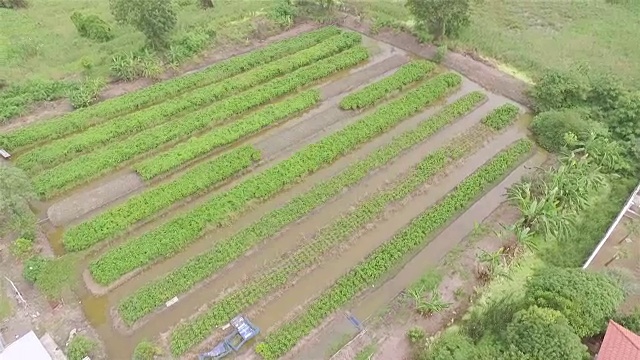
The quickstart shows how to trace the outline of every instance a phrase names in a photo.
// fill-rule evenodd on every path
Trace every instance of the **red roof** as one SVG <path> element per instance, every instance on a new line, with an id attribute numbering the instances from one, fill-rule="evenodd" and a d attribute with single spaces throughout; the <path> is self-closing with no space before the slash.
<path id="1" fill-rule="evenodd" d="M 610 319 L 606 333 L 597 357 L 597 360 L 640 360 L 640 336 L 623 327 Z"/>

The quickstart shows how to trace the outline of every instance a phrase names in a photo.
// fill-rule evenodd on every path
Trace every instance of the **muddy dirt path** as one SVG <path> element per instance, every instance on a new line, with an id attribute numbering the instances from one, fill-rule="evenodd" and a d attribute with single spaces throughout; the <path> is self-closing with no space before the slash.
<path id="1" fill-rule="evenodd" d="M 434 267 L 472 231 L 476 223 L 480 223 L 504 202 L 504 196 L 506 189 L 518 181 L 525 175 L 544 162 L 546 157 L 543 153 L 539 152 L 517 168 L 502 181 L 488 192 L 441 232 L 424 248 L 399 270 L 391 279 L 363 294 L 345 310 L 350 312 L 361 321 L 365 321 L 387 305 L 401 292 L 408 287 L 424 274 L 426 268 Z M 354 333 L 354 327 L 344 319 L 344 315 L 340 313 L 333 316 L 288 355 L 288 359 L 302 358 L 315 360 L 325 358 L 316 354 L 326 354 L 326 350 L 341 336 Z"/>
<path id="2" fill-rule="evenodd" d="M 437 149 L 475 124 L 491 109 L 490 104 L 485 104 L 432 137 L 431 141 L 427 141 L 419 145 L 395 159 L 389 166 L 380 168 L 355 186 L 344 191 L 339 197 L 331 200 L 320 207 L 313 210 L 311 214 L 282 230 L 278 235 L 255 247 L 239 259 L 220 271 L 216 275 L 180 297 L 180 302 L 169 308 L 164 308 L 148 317 L 155 317 L 166 311 L 171 311 L 187 317 L 195 311 L 206 299 L 210 299 L 211 294 L 217 294 L 227 291 L 243 279 L 259 272 L 265 264 L 275 259 L 284 258 L 285 254 L 305 243 L 310 238 L 321 228 L 328 224 L 341 214 L 347 212 L 352 204 L 387 184 L 390 180 L 405 172 L 420 162 L 425 155 Z M 135 284 L 130 284 L 123 285 L 132 291 L 142 284 L 140 280 L 134 279 Z M 156 328 L 161 327 L 157 323 L 164 320 L 151 320 L 149 326 Z M 117 295 L 127 295 L 130 291 L 118 290 Z M 116 295 L 112 293 L 110 302 L 117 302 Z"/>

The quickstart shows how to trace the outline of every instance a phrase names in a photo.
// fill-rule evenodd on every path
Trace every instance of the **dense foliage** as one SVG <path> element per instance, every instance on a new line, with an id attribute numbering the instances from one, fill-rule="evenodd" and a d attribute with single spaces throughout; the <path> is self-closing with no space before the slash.
<path id="1" fill-rule="evenodd" d="M 109 0 L 109 4 L 111 12 L 117 21 L 122 24 L 128 24 L 144 34 L 150 46 L 157 49 L 163 49 L 168 47 L 170 35 L 173 31 L 177 23 L 177 14 L 173 1 L 157 0 Z"/>
<path id="2" fill-rule="evenodd" d="M 339 105 L 342 109 L 348 110 L 361 109 L 371 106 L 395 91 L 399 90 L 408 85 L 423 79 L 436 68 L 433 63 L 423 60 L 418 60 L 402 66 L 392 75 L 374 83 L 369 85 L 362 89 L 351 93 L 342 99 Z"/>
<path id="3" fill-rule="evenodd" d="M 264 128 L 278 123 L 309 109 L 320 101 L 320 92 L 314 89 L 303 92 L 292 97 L 268 106 L 248 116 L 233 122 L 228 125 L 214 129 L 207 133 L 190 139 L 152 157 L 144 160 L 133 167 L 144 179 L 148 180 L 175 170 L 183 163 L 194 159 L 222 146 L 230 144 L 242 138 L 255 133 Z"/>
<path id="4" fill-rule="evenodd" d="M 229 102 L 256 93 L 255 87 L 279 76 L 312 64 L 317 61 L 338 53 L 359 43 L 361 37 L 352 32 L 329 38 L 320 44 L 255 68 L 220 82 L 213 83 L 162 103 L 91 128 L 79 134 L 56 141 L 33 150 L 19 157 L 16 164 L 29 171 L 47 169 L 104 145 L 124 135 L 130 136 L 167 122 L 171 117 L 207 106 L 196 112 L 185 116 L 182 121 L 187 123 L 193 118 L 204 118 Z M 233 98 L 228 99 L 229 96 L 248 89 L 252 89 Z M 210 103 L 227 98 L 227 102 Z"/>
<path id="5" fill-rule="evenodd" d="M 0 163 L 0 236 L 4 235 L 12 231 L 18 231 L 28 236 L 34 229 L 35 217 L 29 206 L 29 201 L 36 199 L 29 179 L 23 171 L 15 167 Z"/>
<path id="6" fill-rule="evenodd" d="M 458 35 L 461 30 L 470 24 L 470 0 L 407 0 L 406 5 L 417 22 L 425 28 L 438 40 L 444 37 L 454 37 Z"/>
<path id="7" fill-rule="evenodd" d="M 572 108 L 570 109 L 552 110 L 544 112 L 534 117 L 531 125 L 531 129 L 536 138 L 536 142 L 547 151 L 557 153 L 568 146 L 565 134 L 569 133 L 574 134 L 578 140 L 587 140 L 592 133 L 598 134 L 606 130 L 603 126 L 590 119 L 588 113 L 583 109 L 578 109 Z"/>
<path id="8" fill-rule="evenodd" d="M 130 198 L 125 202 L 87 221 L 69 229 L 64 234 L 62 240 L 66 251 L 78 251 L 83 250 L 103 240 L 112 238 L 123 232 L 136 223 L 156 216 L 162 211 L 179 201 L 188 197 L 207 192 L 222 182 L 236 175 L 260 159 L 260 152 L 250 146 L 243 146 L 235 149 L 216 158 L 198 165 L 183 174 L 175 180 L 146 190 Z"/>
<path id="9" fill-rule="evenodd" d="M 116 116 L 139 110 L 153 104 L 165 101 L 173 96 L 180 95 L 189 90 L 211 84 L 315 45 L 331 37 L 342 33 L 335 27 L 326 27 L 293 38 L 280 41 L 243 55 L 236 56 L 213 65 L 201 71 L 162 82 L 149 87 L 114 98 L 105 101 L 87 108 L 78 110 L 73 112 L 45 122 L 39 122 L 18 129 L 5 134 L 0 134 L 0 147 L 11 151 L 15 149 L 49 140 L 58 139 L 72 133 L 81 131 Z M 34 84 L 38 91 L 16 87 L 2 93 L 0 104 L 6 99 L 12 101 L 16 98 L 29 97 L 29 101 L 49 100 L 59 94 L 61 85 L 57 83 L 52 84 Z M 47 94 L 47 98 L 31 100 L 32 94 Z M 0 106 L 0 109 L 6 109 L 6 106 Z M 39 91 L 43 86 L 46 91 Z"/>
<path id="10" fill-rule="evenodd" d="M 96 343 L 84 336 L 80 335 L 75 335 L 70 341 L 66 349 L 66 353 L 69 360 L 81 360 L 89 356 L 92 350 L 96 347 Z"/>
<path id="11" fill-rule="evenodd" d="M 289 158 L 266 170 L 244 181 L 228 191 L 218 194 L 202 205 L 143 235 L 110 250 L 90 264 L 90 272 L 97 282 L 104 285 L 111 283 L 127 273 L 178 252 L 201 235 L 206 228 L 211 228 L 227 221 L 229 216 L 244 211 L 253 200 L 265 200 L 276 194 L 289 185 L 297 182 L 353 150 L 363 143 L 380 134 L 429 105 L 446 93 L 460 84 L 462 79 L 458 74 L 447 73 L 433 79 L 399 99 L 384 106 L 335 133 L 301 149 Z M 340 67 L 333 67 L 336 72 Z"/>
<path id="12" fill-rule="evenodd" d="M 188 263 L 165 276 L 141 288 L 122 301 L 118 309 L 122 317 L 130 323 L 149 313 L 168 300 L 188 290 L 196 284 L 210 276 L 262 240 L 274 235 L 289 223 L 301 218 L 345 188 L 358 182 L 372 170 L 389 162 L 403 151 L 426 139 L 442 128 L 473 109 L 487 98 L 482 92 L 473 92 L 447 106 L 437 114 L 420 123 L 416 129 L 408 131 L 393 139 L 391 143 L 380 148 L 331 179 L 318 184 L 306 193 L 294 198 L 282 207 L 264 215 L 261 219 L 230 237 L 221 241 L 209 251 L 191 259 Z M 187 344 L 186 338 L 178 337 L 183 340 L 175 340 L 180 344 Z M 198 335 L 205 330 L 198 330 Z"/>
<path id="13" fill-rule="evenodd" d="M 245 113 L 278 97 L 292 92 L 339 71 L 353 66 L 368 58 L 368 51 L 363 47 L 358 46 L 295 71 L 225 100 L 215 105 L 190 114 L 178 122 L 171 122 L 143 131 L 120 142 L 114 143 L 89 154 L 83 155 L 40 174 L 33 179 L 36 190 L 43 198 L 49 198 L 88 181 L 117 168 L 123 163 L 154 149 L 163 144 L 182 139 L 202 130 Z"/>
<path id="14" fill-rule="evenodd" d="M 79 12 L 74 12 L 70 18 L 79 34 L 83 37 L 100 42 L 106 42 L 114 38 L 114 36 L 108 23 L 107 23 L 98 16 L 93 14 L 85 15 Z"/>
<path id="15" fill-rule="evenodd" d="M 287 353 L 295 344 L 323 321 L 331 313 L 351 300 L 361 291 L 374 284 L 388 271 L 399 264 L 404 256 L 431 239 L 431 235 L 459 212 L 465 208 L 495 182 L 503 177 L 531 151 L 532 143 L 527 140 L 521 140 L 508 149 L 501 152 L 463 181 L 441 201 L 416 218 L 404 229 L 372 253 L 362 262 L 354 267 L 331 287 L 325 291 L 301 313 L 272 332 L 260 343 L 256 346 L 256 352 L 266 359 L 276 359 Z"/>
<path id="16" fill-rule="evenodd" d="M 481 120 L 482 123 L 497 131 L 499 131 L 507 127 L 513 123 L 516 119 L 519 113 L 519 107 L 511 103 L 507 103 L 493 110 Z"/>
<path id="17" fill-rule="evenodd" d="M 25 114 L 29 106 L 35 102 L 56 100 L 64 97 L 67 93 L 71 86 L 64 82 L 56 81 L 51 81 L 34 80 L 18 85 L 12 85 L 4 89 L 0 93 L 0 125 L 12 118 Z M 3 147 L 2 136 L 0 133 L 0 148 Z M 12 150 L 8 146 L 4 146 L 5 149 Z"/>
<path id="18" fill-rule="evenodd" d="M 566 269 L 550 267 L 544 267 L 536 272 L 527 282 L 525 296 L 530 303 L 537 306 L 557 310 L 567 319 L 569 324 L 580 338 L 596 335 L 605 329 L 607 323 L 623 300 L 624 296 L 623 290 L 618 282 L 605 274 L 585 271 L 580 269 Z"/>

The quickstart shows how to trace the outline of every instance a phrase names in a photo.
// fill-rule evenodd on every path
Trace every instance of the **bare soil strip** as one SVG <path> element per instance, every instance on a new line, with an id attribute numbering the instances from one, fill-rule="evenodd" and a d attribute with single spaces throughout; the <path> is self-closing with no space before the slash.
<path id="1" fill-rule="evenodd" d="M 434 267 L 474 229 L 475 224 L 481 222 L 503 203 L 506 189 L 518 181 L 536 167 L 541 165 L 545 161 L 546 157 L 543 153 L 539 152 L 516 169 L 501 182 L 488 192 L 433 239 L 430 243 L 410 260 L 389 280 L 365 293 L 347 309 L 362 322 L 374 315 L 391 301 L 401 292 L 417 280 L 427 268 Z M 353 333 L 353 326 L 345 322 L 342 314 L 338 313 L 333 316 L 291 351 L 285 359 L 296 359 L 303 358 L 313 360 L 325 358 L 319 354 L 325 354 L 328 347 L 342 335 Z"/>

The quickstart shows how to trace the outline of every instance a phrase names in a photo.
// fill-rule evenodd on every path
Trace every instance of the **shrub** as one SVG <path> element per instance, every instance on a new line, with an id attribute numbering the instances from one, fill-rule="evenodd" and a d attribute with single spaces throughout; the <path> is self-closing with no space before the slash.
<path id="1" fill-rule="evenodd" d="M 153 360 L 156 355 L 160 355 L 161 353 L 160 349 L 151 342 L 144 340 L 137 345 L 134 351 L 133 360 Z"/>
<path id="2" fill-rule="evenodd" d="M 112 76 L 119 80 L 130 81 L 142 77 L 155 79 L 162 73 L 163 69 L 161 60 L 153 53 L 146 50 L 144 50 L 138 53 L 131 52 L 118 54 L 112 58 L 112 63 L 110 68 Z"/>
<path id="3" fill-rule="evenodd" d="M 408 330 L 407 335 L 407 336 L 409 340 L 412 344 L 417 345 L 423 344 L 426 340 L 427 335 L 426 334 L 425 330 L 419 327 L 415 327 Z"/>
<path id="4" fill-rule="evenodd" d="M 10 250 L 13 256 L 17 258 L 22 260 L 27 258 L 31 256 L 33 252 L 33 241 L 23 238 L 19 238 L 11 244 L 11 248 Z"/>
<path id="5" fill-rule="evenodd" d="M 552 70 L 546 72 L 536 83 L 531 92 L 531 95 L 534 99 L 534 107 L 539 112 L 569 108 L 584 105 L 589 93 L 589 85 L 585 78 L 575 71 L 571 72 Z"/>
<path id="6" fill-rule="evenodd" d="M 434 62 L 439 63 L 441 63 L 444 59 L 445 58 L 448 51 L 448 48 L 446 44 L 444 44 L 439 46 L 438 45 L 434 59 Z"/>
<path id="7" fill-rule="evenodd" d="M 38 280 L 49 262 L 49 260 L 39 255 L 35 255 L 28 259 L 24 264 L 23 273 L 23 277 L 28 281 L 33 284 Z"/>
<path id="8" fill-rule="evenodd" d="M 0 8 L 16 9 L 20 8 L 24 8 L 28 7 L 28 3 L 27 0 L 0 0 Z"/>
<path id="9" fill-rule="evenodd" d="M 562 314 L 577 335 L 582 338 L 595 335 L 601 332 L 624 299 L 624 293 L 620 283 L 608 275 L 569 268 L 565 269 L 550 267 L 545 267 L 538 270 L 527 282 L 525 286 L 525 297 L 530 304 L 555 310 Z"/>
<path id="10" fill-rule="evenodd" d="M 90 106 L 97 101 L 100 92 L 106 83 L 104 79 L 100 78 L 87 78 L 74 89 L 70 90 L 69 94 L 69 98 L 72 105 L 76 109 Z"/>
<path id="11" fill-rule="evenodd" d="M 465 333 L 475 341 L 479 341 L 482 338 L 488 335 L 500 336 L 506 327 L 511 321 L 515 313 L 523 309 L 525 306 L 521 299 L 516 299 L 514 296 L 509 295 L 496 299 L 491 299 L 482 311 L 474 311 L 470 312 L 469 318 L 464 321 L 462 328 Z"/>
<path id="12" fill-rule="evenodd" d="M 96 343 L 88 338 L 81 335 L 75 335 L 71 340 L 66 348 L 66 352 L 69 360 L 81 360 L 89 355 L 96 345 Z"/>
<path id="13" fill-rule="evenodd" d="M 170 64 L 177 65 L 191 58 L 204 50 L 212 41 L 216 35 L 215 31 L 211 28 L 207 27 L 197 27 L 172 40 L 169 47 L 168 57 Z"/>
<path id="14" fill-rule="evenodd" d="M 592 131 L 599 133 L 604 132 L 604 127 L 589 119 L 586 111 L 579 109 L 564 109 L 562 110 L 553 110 L 544 112 L 536 115 L 531 124 L 531 129 L 535 136 L 537 143 L 547 151 L 556 153 L 561 151 L 567 144 L 565 137 L 567 133 L 574 133 L 579 141 L 588 139 Z"/>
<path id="15" fill-rule="evenodd" d="M 566 318 L 558 311 L 533 306 L 515 314 L 513 321 L 506 328 L 506 343 L 509 348 L 508 359 L 547 360 L 585 360 L 590 358 L 586 346 L 581 343 L 580 337 L 573 332 Z"/>
<path id="16" fill-rule="evenodd" d="M 84 15 L 78 12 L 74 12 L 70 17 L 80 36 L 99 42 L 107 42 L 114 38 L 114 36 L 111 31 L 110 25 L 96 15 L 91 14 L 89 15 Z"/>
<path id="17" fill-rule="evenodd" d="M 297 13 L 295 6 L 292 4 L 291 0 L 279 0 L 273 7 L 269 13 L 268 17 L 273 20 L 279 25 L 285 28 L 290 27 L 293 23 Z"/>
<path id="18" fill-rule="evenodd" d="M 629 330 L 635 333 L 640 333 L 640 308 L 635 308 L 632 313 L 628 314 L 618 314 L 612 319 Z"/>
<path id="19" fill-rule="evenodd" d="M 458 360 L 475 359 L 475 347 L 470 338 L 469 338 L 458 332 L 453 331 L 449 331 L 444 333 L 430 346 L 426 360 Z"/>

